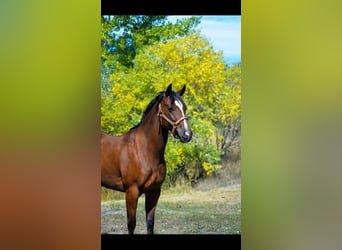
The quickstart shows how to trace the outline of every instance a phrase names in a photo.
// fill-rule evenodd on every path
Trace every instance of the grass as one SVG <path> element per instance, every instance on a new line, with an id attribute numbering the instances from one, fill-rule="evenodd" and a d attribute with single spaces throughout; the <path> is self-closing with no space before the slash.
<path id="1" fill-rule="evenodd" d="M 236 184 L 225 186 L 221 185 L 217 187 L 204 183 L 193 189 L 179 189 L 163 191 L 160 197 L 155 216 L 155 234 L 240 234 L 241 230 L 241 191 L 240 184 Z M 102 202 L 101 207 L 102 215 L 101 217 L 102 233 L 117 234 L 127 234 L 125 199 L 115 199 Z M 137 216 L 136 234 L 146 234 L 146 228 L 144 206 L 144 196 L 141 196 L 138 203 Z"/>

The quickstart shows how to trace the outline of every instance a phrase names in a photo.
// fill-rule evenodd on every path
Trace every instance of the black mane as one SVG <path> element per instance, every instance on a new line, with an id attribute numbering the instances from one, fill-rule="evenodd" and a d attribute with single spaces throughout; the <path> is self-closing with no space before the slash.
<path id="1" fill-rule="evenodd" d="M 141 119 L 140 122 L 130 129 L 132 129 L 137 128 L 141 123 L 146 116 L 152 108 L 154 105 L 159 104 L 163 97 L 164 93 L 165 92 L 159 92 L 157 96 L 148 104 L 144 111 Z"/>

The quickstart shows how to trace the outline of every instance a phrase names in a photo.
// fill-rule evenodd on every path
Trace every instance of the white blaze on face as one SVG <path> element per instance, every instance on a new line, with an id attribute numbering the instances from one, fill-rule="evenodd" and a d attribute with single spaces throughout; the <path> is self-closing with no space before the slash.
<path id="1" fill-rule="evenodd" d="M 176 102 L 175 103 L 178 108 L 179 108 L 181 112 L 183 117 L 185 116 L 183 110 L 183 105 L 178 99 L 174 101 Z M 186 119 L 183 120 L 184 124 L 185 135 L 188 136 L 189 136 L 188 129 L 189 131 L 188 126 L 188 124 Z"/>

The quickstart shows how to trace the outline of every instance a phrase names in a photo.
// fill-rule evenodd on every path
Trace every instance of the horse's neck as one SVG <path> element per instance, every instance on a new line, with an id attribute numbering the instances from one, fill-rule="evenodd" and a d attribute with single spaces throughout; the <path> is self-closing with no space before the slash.
<path id="1" fill-rule="evenodd" d="M 141 123 L 139 127 L 140 135 L 141 136 L 145 137 L 145 140 L 149 142 L 146 146 L 148 147 L 147 150 L 156 151 L 157 154 L 164 154 L 164 151 L 167 143 L 168 137 L 168 130 L 164 128 L 161 126 L 159 117 L 157 116 L 158 110 L 158 105 L 155 105 L 149 112 Z"/>

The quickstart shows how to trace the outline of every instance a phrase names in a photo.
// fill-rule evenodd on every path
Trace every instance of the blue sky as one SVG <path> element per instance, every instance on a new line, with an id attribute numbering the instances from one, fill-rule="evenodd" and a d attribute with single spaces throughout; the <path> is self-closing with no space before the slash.
<path id="1" fill-rule="evenodd" d="M 217 16 L 211 15 L 209 16 L 202 16 L 201 22 L 198 27 L 203 35 L 211 42 L 215 50 L 222 50 L 227 63 L 234 63 L 241 62 L 241 16 L 235 16 L 223 15 Z M 189 16 L 169 16 L 169 21 L 174 21 L 178 19 L 191 17 Z"/>

